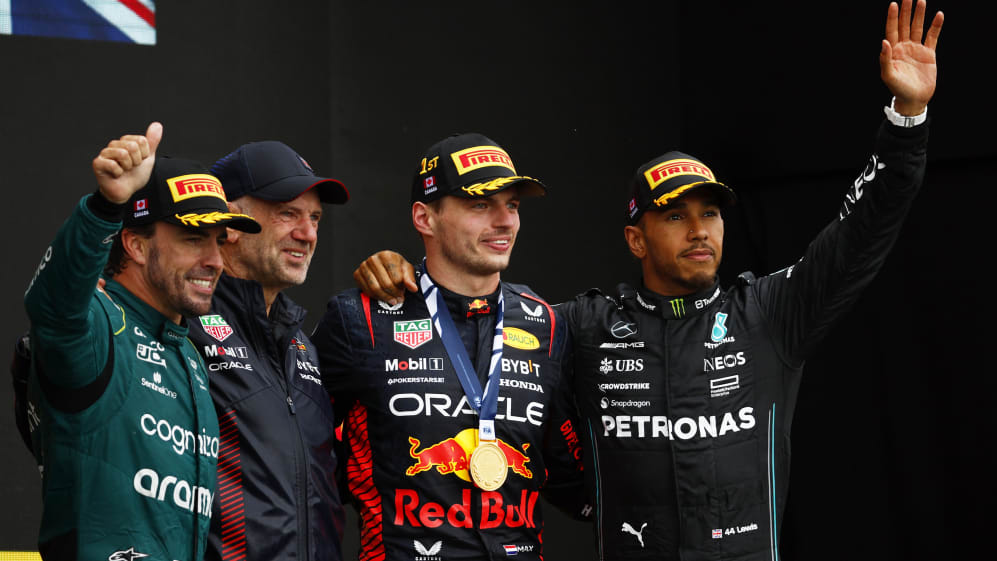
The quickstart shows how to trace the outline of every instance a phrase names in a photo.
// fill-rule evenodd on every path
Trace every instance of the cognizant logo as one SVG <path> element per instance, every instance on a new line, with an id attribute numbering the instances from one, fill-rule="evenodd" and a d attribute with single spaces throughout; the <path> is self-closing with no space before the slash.
<path id="1" fill-rule="evenodd" d="M 218 458 L 219 441 L 218 437 L 211 436 L 203 433 L 205 429 L 202 429 L 202 434 L 197 435 L 192 431 L 171 423 L 164 419 L 158 420 L 147 412 L 140 419 L 140 427 L 146 435 L 157 437 L 163 441 L 172 444 L 173 451 L 179 455 L 183 455 L 196 444 L 198 453 L 205 456 Z"/>

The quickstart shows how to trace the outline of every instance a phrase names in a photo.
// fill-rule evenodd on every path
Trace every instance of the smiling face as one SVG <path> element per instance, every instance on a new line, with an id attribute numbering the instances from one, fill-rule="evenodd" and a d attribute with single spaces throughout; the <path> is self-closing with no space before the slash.
<path id="1" fill-rule="evenodd" d="M 512 187 L 487 197 L 464 198 L 453 196 L 446 196 L 433 204 L 416 203 L 413 208 L 413 219 L 417 228 L 423 235 L 427 253 L 427 265 L 435 279 L 452 290 L 482 290 L 482 288 L 461 287 L 459 277 L 482 281 L 486 284 L 497 282 L 499 273 L 507 268 L 520 225 L 518 210 L 520 202 L 517 189 Z M 470 295 L 479 295 L 487 292 L 461 292 Z"/>
<path id="2" fill-rule="evenodd" d="M 645 287 L 657 293 L 668 296 L 687 295 L 709 287 L 714 281 L 721 260 L 724 228 L 719 206 L 711 191 L 704 189 L 696 189 L 683 196 L 674 203 L 660 210 L 649 210 L 641 217 L 636 226 L 626 226 L 625 233 L 630 250 L 641 262 Z"/>
<path id="3" fill-rule="evenodd" d="M 199 229 L 187 228 L 157 221 L 154 233 L 149 239 L 142 269 L 145 284 L 148 288 L 149 304 L 168 317 L 203 315 L 209 311 L 215 286 L 222 270 L 222 263 L 219 246 L 225 242 L 226 230 L 223 226 Z"/>
<path id="4" fill-rule="evenodd" d="M 304 283 L 317 243 L 317 228 L 322 215 L 322 209 L 318 194 L 310 190 L 288 202 L 272 202 L 245 196 L 232 203 L 233 207 L 254 217 L 262 227 L 260 234 L 239 235 L 236 243 L 225 246 L 225 265 L 228 273 L 236 277 L 254 280 L 260 283 L 266 292 L 273 293 Z"/>

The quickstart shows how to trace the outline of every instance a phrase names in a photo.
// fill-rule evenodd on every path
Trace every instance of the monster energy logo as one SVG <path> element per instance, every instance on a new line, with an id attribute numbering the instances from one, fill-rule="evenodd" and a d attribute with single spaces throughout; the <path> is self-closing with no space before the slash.
<path id="1" fill-rule="evenodd" d="M 684 299 L 675 299 L 669 301 L 674 316 L 681 319 L 685 314 Z"/>

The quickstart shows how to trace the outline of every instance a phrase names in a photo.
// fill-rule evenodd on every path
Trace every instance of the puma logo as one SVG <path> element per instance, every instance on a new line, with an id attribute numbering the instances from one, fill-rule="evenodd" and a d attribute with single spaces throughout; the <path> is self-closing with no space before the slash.
<path id="1" fill-rule="evenodd" d="M 644 542 L 642 537 L 642 533 L 645 528 L 648 524 L 646 522 L 641 525 L 640 531 L 635 530 L 629 523 L 625 522 L 622 525 L 621 531 L 625 533 L 629 533 L 637 537 L 639 541 L 641 548 L 644 548 Z"/>

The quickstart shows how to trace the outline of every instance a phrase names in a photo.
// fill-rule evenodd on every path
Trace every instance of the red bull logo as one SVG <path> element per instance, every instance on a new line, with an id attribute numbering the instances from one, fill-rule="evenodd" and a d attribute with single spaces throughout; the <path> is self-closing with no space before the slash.
<path id="1" fill-rule="evenodd" d="M 467 317 L 470 318 L 474 314 L 486 314 L 490 313 L 490 305 L 486 299 L 477 298 L 471 301 L 468 306 Z"/>
<path id="2" fill-rule="evenodd" d="M 522 527 L 535 528 L 534 511 L 539 495 L 538 491 L 520 490 L 518 503 L 506 504 L 501 493 L 493 491 L 480 492 L 480 515 L 476 520 L 474 513 L 478 510 L 472 508 L 472 489 L 462 489 L 460 502 L 448 505 L 430 501 L 421 502 L 418 491 L 410 489 L 396 489 L 394 504 L 395 515 L 393 521 L 396 526 L 409 525 L 413 527 L 421 527 L 436 528 L 444 524 L 457 528 L 476 528 L 485 529 L 501 527 L 514 528 Z"/>
<path id="3" fill-rule="evenodd" d="M 410 456 L 417 461 L 406 470 L 406 475 L 411 476 L 435 468 L 438 473 L 444 475 L 453 474 L 466 481 L 471 482 L 468 466 L 471 454 L 478 443 L 476 429 L 465 429 L 456 435 L 419 450 L 421 443 L 417 438 L 409 437 Z M 526 443 L 522 445 L 521 451 L 498 438 L 496 442 L 505 455 L 508 467 L 515 473 L 527 479 L 532 479 L 533 473 L 525 464 L 531 461 L 526 452 L 530 445 Z"/>

